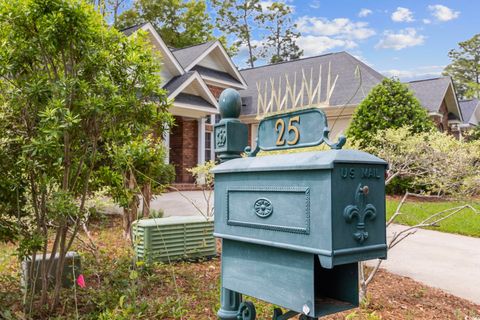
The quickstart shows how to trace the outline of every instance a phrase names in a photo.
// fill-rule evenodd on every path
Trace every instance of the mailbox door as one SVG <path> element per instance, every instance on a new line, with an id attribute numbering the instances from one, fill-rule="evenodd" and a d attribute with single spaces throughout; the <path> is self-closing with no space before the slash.
<path id="1" fill-rule="evenodd" d="M 385 176 L 385 165 L 375 164 L 336 164 L 332 174 L 332 213 L 334 261 L 335 265 L 352 262 L 386 257 L 386 241 Z"/>
<path id="2" fill-rule="evenodd" d="M 215 181 L 215 235 L 222 238 L 259 244 L 317 254 L 331 256 L 331 195 L 330 170 L 323 170 L 309 171 L 250 172 L 216 174 Z"/>

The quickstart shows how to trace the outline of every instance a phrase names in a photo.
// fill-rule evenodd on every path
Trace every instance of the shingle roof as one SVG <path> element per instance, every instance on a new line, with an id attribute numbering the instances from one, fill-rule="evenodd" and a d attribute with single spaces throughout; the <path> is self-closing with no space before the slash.
<path id="1" fill-rule="evenodd" d="M 175 97 L 175 102 L 179 103 L 183 103 L 198 106 L 196 107 L 212 108 L 216 110 L 216 107 L 211 104 L 200 96 L 193 95 L 184 93 L 181 93 Z"/>
<path id="2" fill-rule="evenodd" d="M 146 22 L 139 24 L 120 30 L 120 32 L 124 33 L 127 36 L 129 36 L 144 26 L 144 25 L 148 23 Z"/>
<path id="3" fill-rule="evenodd" d="M 469 124 L 473 114 L 477 108 L 480 108 L 480 100 L 476 99 L 469 99 L 471 100 L 467 100 L 461 101 L 459 102 L 460 108 L 462 112 L 464 120 L 464 123 Z"/>
<path id="4" fill-rule="evenodd" d="M 293 87 L 293 80 L 296 72 L 296 79 L 297 91 L 300 87 L 302 82 L 302 68 L 308 80 L 310 77 L 310 73 L 313 72 L 313 84 L 317 83 L 319 78 L 319 69 L 322 65 L 321 97 L 319 101 L 324 101 L 326 97 L 329 63 L 331 66 L 331 83 L 333 84 L 334 79 L 338 74 L 338 79 L 332 95 L 330 99 L 330 106 L 337 106 L 358 104 L 366 97 L 370 90 L 385 77 L 349 54 L 345 52 L 334 53 L 263 66 L 254 68 L 246 69 L 240 71 L 247 83 L 248 89 L 240 91 L 243 103 L 242 110 L 242 115 L 249 115 L 256 114 L 258 93 L 257 92 L 257 83 L 262 84 L 262 88 L 267 81 L 267 89 L 269 97 L 271 93 L 270 79 L 274 80 L 277 86 L 281 77 L 283 87 L 285 83 L 285 75 L 288 75 L 290 83 Z M 307 101 L 306 94 L 303 101 Z"/>
<path id="5" fill-rule="evenodd" d="M 190 69 L 193 71 L 197 71 L 201 76 L 205 76 L 213 78 L 219 80 L 228 81 L 226 82 L 240 83 L 240 82 L 229 74 L 225 72 L 223 72 L 198 65 Z"/>
<path id="6" fill-rule="evenodd" d="M 163 86 L 164 89 L 167 90 L 168 94 L 172 93 L 178 88 L 194 74 L 195 74 L 195 71 L 190 71 L 180 76 L 177 76 L 171 79 L 168 83 Z"/>
<path id="7" fill-rule="evenodd" d="M 448 88 L 451 83 L 451 79 L 448 77 L 441 77 L 437 78 L 422 80 L 412 81 L 407 84 L 419 100 L 422 106 L 430 112 L 438 112 L 440 108 L 446 92 Z"/>
<path id="8" fill-rule="evenodd" d="M 191 62 L 192 62 L 202 54 L 212 45 L 217 41 L 210 41 L 205 43 L 197 45 L 187 47 L 179 49 L 173 49 L 172 52 L 183 68 L 185 68 L 191 64 Z"/>

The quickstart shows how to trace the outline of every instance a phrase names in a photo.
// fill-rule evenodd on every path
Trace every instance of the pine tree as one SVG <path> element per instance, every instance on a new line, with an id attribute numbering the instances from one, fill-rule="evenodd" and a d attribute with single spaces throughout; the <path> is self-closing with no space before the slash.
<path id="1" fill-rule="evenodd" d="M 458 95 L 462 98 L 474 98 L 472 97 L 480 98 L 480 34 L 477 34 L 470 39 L 459 43 L 459 49 L 451 50 L 448 55 L 453 62 L 444 69 L 444 74 L 452 77 Z"/>
<path id="2" fill-rule="evenodd" d="M 254 67 L 255 62 L 258 58 L 257 53 L 258 46 L 253 39 L 252 31 L 259 26 L 259 19 L 262 14 L 262 8 L 259 0 L 212 0 L 212 4 L 217 12 L 216 24 L 218 29 L 225 33 L 227 35 L 237 37 L 230 50 L 231 53 L 236 53 L 242 45 L 246 46 L 248 54 L 247 64 L 251 67 Z"/>
<path id="3" fill-rule="evenodd" d="M 293 31 L 296 27 L 292 20 L 291 16 L 292 12 L 291 7 L 281 2 L 274 2 L 269 6 L 267 7 L 266 12 L 260 15 L 259 19 L 265 27 L 268 33 L 263 43 L 262 53 L 262 57 L 267 58 L 272 63 L 287 61 L 300 58 L 303 54 L 303 50 L 300 49 L 296 42 L 296 40 L 300 37 L 300 33 Z"/>

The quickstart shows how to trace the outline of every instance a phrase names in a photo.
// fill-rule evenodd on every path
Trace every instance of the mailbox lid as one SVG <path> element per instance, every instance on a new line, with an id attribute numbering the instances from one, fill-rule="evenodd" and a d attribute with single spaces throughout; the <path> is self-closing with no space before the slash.
<path id="1" fill-rule="evenodd" d="M 336 163 L 378 164 L 388 166 L 385 161 L 375 156 L 365 152 L 356 150 L 329 150 L 327 151 L 319 151 L 277 155 L 241 158 L 228 161 L 217 166 L 212 171 L 214 174 L 240 172 L 273 171 L 308 170 L 332 169 Z"/>

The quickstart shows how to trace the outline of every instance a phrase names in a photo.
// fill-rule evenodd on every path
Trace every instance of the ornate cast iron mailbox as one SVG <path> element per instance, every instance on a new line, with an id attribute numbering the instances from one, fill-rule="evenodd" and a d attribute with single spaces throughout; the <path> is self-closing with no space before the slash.
<path id="1" fill-rule="evenodd" d="M 240 294 L 246 294 L 291 310 L 283 315 L 279 308 L 275 310 L 273 319 L 288 319 L 300 313 L 304 319 L 314 318 L 356 307 L 358 303 L 358 261 L 386 257 L 385 202 L 385 178 L 386 162 L 365 152 L 341 149 L 346 140 L 342 136 L 336 144 L 329 140 L 326 117 L 319 109 L 308 109 L 265 118 L 259 125 L 256 150 L 247 150 L 248 157 L 227 161 L 214 168 L 215 180 L 215 236 L 222 238 L 222 306 L 219 312 L 220 319 L 255 319 L 255 310 L 252 303 L 242 302 Z M 255 157 L 259 150 L 273 150 L 318 145 L 325 142 L 332 150 Z M 232 91 L 224 93 L 235 95 Z"/>

